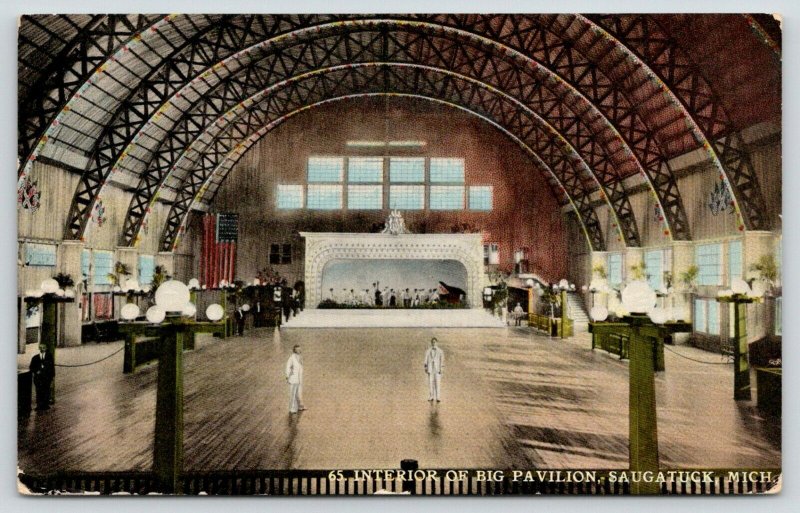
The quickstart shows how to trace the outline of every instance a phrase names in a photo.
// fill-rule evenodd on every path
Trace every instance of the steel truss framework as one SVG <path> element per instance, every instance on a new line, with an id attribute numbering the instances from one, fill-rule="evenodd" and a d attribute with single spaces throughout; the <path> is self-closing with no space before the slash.
<path id="1" fill-rule="evenodd" d="M 421 75 L 389 64 L 427 63 L 445 72 L 443 82 L 466 88 L 456 96 L 448 88 L 393 91 L 411 95 L 450 94 L 439 98 L 488 117 L 522 142 L 545 124 L 552 144 L 547 153 L 532 141 L 529 146 L 555 175 L 568 201 L 575 204 L 592 247 L 600 249 L 604 240 L 589 198 L 595 188 L 611 207 L 627 245 L 640 245 L 639 234 L 621 179 L 638 172 L 646 176 L 664 214 L 669 234 L 675 239 L 690 239 L 689 227 L 675 180 L 662 147 L 661 127 L 674 119 L 686 119 L 699 146 L 706 146 L 717 160 L 742 211 L 747 229 L 767 228 L 763 199 L 746 148 L 720 102 L 683 50 L 649 16 L 503 15 L 325 16 L 218 16 L 213 18 L 189 15 L 179 23 L 169 18 L 169 47 L 147 61 L 147 44 L 134 48 L 129 41 L 149 41 L 141 34 L 159 34 L 164 17 L 95 17 L 82 26 L 38 79 L 42 85 L 20 103 L 20 174 L 42 144 L 58 144 L 58 139 L 42 136 L 87 79 L 124 45 L 150 66 L 138 84 L 129 85 L 102 123 L 102 133 L 91 137 L 90 159 L 72 203 L 66 238 L 82 237 L 93 205 L 110 174 L 122 169 L 140 176 L 120 243 L 132 244 L 154 198 L 170 181 L 178 192 L 208 172 L 201 164 L 217 147 L 210 127 L 228 125 L 235 117 L 225 113 L 254 94 L 251 84 L 270 85 L 297 75 L 348 63 L 384 62 L 381 94 L 391 92 L 387 85 L 404 83 L 402 74 Z M 649 82 L 653 74 L 679 102 L 666 102 L 661 116 L 648 116 L 639 106 L 665 92 Z M 510 109 L 504 113 L 474 98 L 488 87 L 498 90 L 492 103 Z M 183 225 L 171 216 L 161 242 L 176 239 L 167 233 Z M 524 107 L 539 118 L 521 126 Z M 253 130 L 238 133 L 239 141 Z M 172 211 L 181 204 L 180 192 Z"/>
<path id="2" fill-rule="evenodd" d="M 191 170 L 170 211 L 161 244 L 162 251 L 172 250 L 176 232 L 184 225 L 191 204 L 213 176 L 223 167 L 226 159 L 233 157 L 237 143 L 255 136 L 263 126 L 272 127 L 274 123 L 295 110 L 327 100 L 355 94 L 359 95 L 373 93 L 410 95 L 439 100 L 464 109 L 496 124 L 532 154 L 540 166 L 557 179 L 561 189 L 577 191 L 571 199 L 583 221 L 591 247 L 602 251 L 605 245 L 599 220 L 591 204 L 590 193 L 579 157 L 552 132 L 548 133 L 534 114 L 519 108 L 519 104 L 477 83 L 451 72 L 413 65 L 386 63 L 374 63 L 331 68 L 322 73 L 313 73 L 291 81 L 284 86 L 270 91 L 269 95 L 251 108 L 243 108 L 234 121 L 206 134 L 208 146 L 187 162 Z"/>
<path id="3" fill-rule="evenodd" d="M 653 18 L 642 15 L 627 16 L 600 16 L 592 17 L 595 21 L 650 67 L 657 76 L 668 85 L 671 93 L 676 96 L 692 121 L 710 144 L 709 149 L 714 159 L 721 165 L 733 193 L 743 212 L 744 225 L 747 229 L 760 230 L 769 229 L 769 221 L 766 215 L 767 210 L 752 161 L 739 131 L 732 124 L 725 108 L 707 80 L 689 57 Z"/>

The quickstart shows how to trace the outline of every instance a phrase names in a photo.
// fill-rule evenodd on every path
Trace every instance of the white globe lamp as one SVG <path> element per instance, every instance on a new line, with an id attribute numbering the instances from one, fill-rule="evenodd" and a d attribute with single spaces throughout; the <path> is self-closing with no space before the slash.
<path id="1" fill-rule="evenodd" d="M 559 288 L 563 290 L 567 290 L 569 287 L 569 282 L 565 279 L 561 279 L 558 284 Z"/>
<path id="2" fill-rule="evenodd" d="M 670 313 L 666 308 L 660 307 L 655 307 L 649 314 L 651 321 L 656 324 L 663 324 L 668 320 Z"/>
<path id="3" fill-rule="evenodd" d="M 213 322 L 219 321 L 224 315 L 224 311 L 221 305 L 217 304 L 210 304 L 206 310 L 206 314 L 207 318 Z"/>
<path id="4" fill-rule="evenodd" d="M 70 298 L 75 298 L 76 293 L 74 289 L 73 288 L 69 288 L 65 290 L 65 297 Z"/>
<path id="5" fill-rule="evenodd" d="M 622 305 L 625 310 L 632 313 L 646 313 L 652 310 L 656 303 L 656 293 L 650 287 L 646 281 L 642 280 L 637 280 L 628 284 L 622 292 Z"/>
<path id="6" fill-rule="evenodd" d="M 56 293 L 59 288 L 60 288 L 58 282 L 52 278 L 48 278 L 41 282 L 40 286 L 43 293 L 47 294 L 48 293 Z"/>
<path id="7" fill-rule="evenodd" d="M 767 289 L 766 284 L 761 280 L 756 280 L 752 286 L 752 296 L 759 298 L 763 297 L 766 293 Z"/>
<path id="8" fill-rule="evenodd" d="M 535 283 L 533 279 L 527 279 L 526 282 L 526 286 L 530 288 L 533 288 Z"/>
<path id="9" fill-rule="evenodd" d="M 243 304 L 242 307 L 241 307 L 244 312 L 248 312 L 250 309 L 251 308 L 249 304 Z"/>
<path id="10" fill-rule="evenodd" d="M 590 314 L 594 322 L 601 322 L 607 319 L 609 312 L 607 308 L 603 306 L 596 306 L 591 309 Z"/>
<path id="11" fill-rule="evenodd" d="M 55 293 L 55 295 L 59 297 L 63 297 L 65 296 L 65 292 L 64 289 L 59 288 Z"/>
<path id="12" fill-rule="evenodd" d="M 197 309 L 194 303 L 188 302 L 184 307 L 182 310 L 182 315 L 186 317 L 192 317 L 196 315 Z"/>
<path id="13" fill-rule="evenodd" d="M 180 281 L 174 280 L 167 280 L 156 290 L 155 297 L 156 305 L 160 307 L 166 312 L 182 312 L 185 306 L 190 300 L 190 292 L 188 287 Z"/>
<path id="14" fill-rule="evenodd" d="M 121 311 L 121 315 L 124 320 L 131 321 L 135 319 L 139 316 L 140 311 L 137 305 L 132 303 L 128 303 L 122 307 Z"/>
<path id="15" fill-rule="evenodd" d="M 197 278 L 193 278 L 191 279 L 190 279 L 187 285 L 190 289 L 198 289 L 200 288 L 200 284 L 198 279 Z"/>
<path id="16" fill-rule="evenodd" d="M 751 291 L 749 285 L 741 278 L 735 278 L 731 280 L 731 291 L 735 294 L 749 295 Z"/>
<path id="17" fill-rule="evenodd" d="M 165 319 L 166 313 L 164 309 L 157 305 L 153 305 L 146 312 L 146 317 L 147 321 L 153 324 L 159 324 Z"/>

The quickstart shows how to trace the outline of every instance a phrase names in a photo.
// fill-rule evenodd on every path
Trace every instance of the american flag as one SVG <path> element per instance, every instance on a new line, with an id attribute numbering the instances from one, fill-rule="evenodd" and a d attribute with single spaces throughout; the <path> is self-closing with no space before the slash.
<path id="1" fill-rule="evenodd" d="M 235 273 L 236 249 L 238 236 L 238 214 L 218 213 L 220 214 L 208 214 L 203 217 L 202 257 L 200 267 L 201 284 L 211 288 L 217 288 L 220 282 L 224 280 L 230 283 L 234 281 Z"/>

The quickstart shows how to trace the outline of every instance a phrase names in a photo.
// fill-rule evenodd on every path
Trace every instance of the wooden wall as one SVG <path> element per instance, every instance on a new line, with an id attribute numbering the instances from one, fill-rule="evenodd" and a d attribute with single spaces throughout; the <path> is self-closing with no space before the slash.
<path id="1" fill-rule="evenodd" d="M 292 118 L 255 145 L 234 168 L 221 188 L 212 207 L 215 211 L 240 213 L 240 236 L 236 275 L 245 280 L 252 279 L 257 271 L 267 265 L 270 243 L 293 242 L 296 249 L 293 266 L 277 267 L 289 279 L 301 278 L 302 241 L 294 235 L 299 231 L 366 232 L 375 223 L 382 223 L 389 211 L 282 211 L 275 208 L 276 184 L 305 184 L 307 157 L 314 155 L 376 155 L 384 151 L 352 149 L 345 146 L 348 140 L 421 140 L 427 144 L 422 150 L 393 150 L 384 154 L 435 157 L 460 157 L 465 159 L 467 185 L 494 185 L 494 208 L 492 212 L 408 212 L 403 214 L 412 231 L 449 232 L 454 224 L 466 222 L 486 233 L 486 240 L 500 244 L 501 268 L 513 269 L 513 251 L 525 245 L 531 248 L 530 260 L 534 271 L 549 279 L 558 279 L 566 274 L 566 243 L 563 218 L 547 184 L 523 151 L 494 127 L 466 113 L 420 100 L 381 98 L 364 98 L 317 108 Z M 200 227 L 195 219 L 183 240 L 190 245 Z M 180 251 L 199 254 L 199 241 L 195 243 Z"/>

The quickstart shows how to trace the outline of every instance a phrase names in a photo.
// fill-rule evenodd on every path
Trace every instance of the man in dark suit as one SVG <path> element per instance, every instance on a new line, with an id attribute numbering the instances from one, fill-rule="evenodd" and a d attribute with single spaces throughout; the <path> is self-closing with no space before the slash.
<path id="1" fill-rule="evenodd" d="M 238 335 L 243 337 L 245 325 L 245 312 L 241 305 L 235 310 L 235 318 L 237 327 Z"/>
<path id="2" fill-rule="evenodd" d="M 36 411 L 48 410 L 50 405 L 51 387 L 55 372 L 53 354 L 48 352 L 45 344 L 39 344 L 39 353 L 32 358 L 30 365 L 30 369 L 35 387 L 37 404 Z"/>

